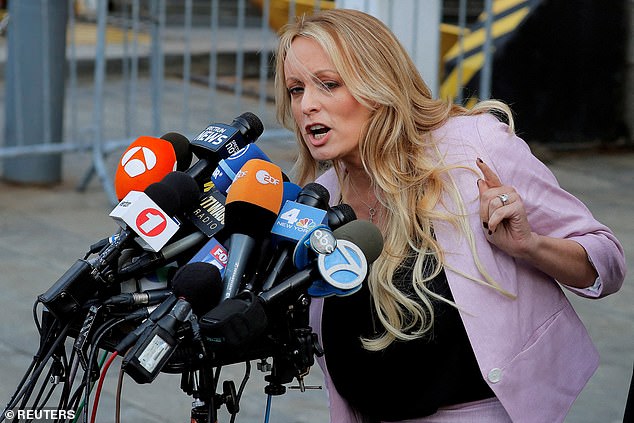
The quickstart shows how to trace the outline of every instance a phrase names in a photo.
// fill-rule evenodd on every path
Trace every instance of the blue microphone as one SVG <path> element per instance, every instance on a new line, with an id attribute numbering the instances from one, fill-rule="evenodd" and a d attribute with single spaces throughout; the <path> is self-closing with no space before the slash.
<path id="1" fill-rule="evenodd" d="M 211 181 L 217 190 L 226 195 L 229 188 L 236 176 L 236 175 L 245 163 L 252 159 L 258 159 L 271 162 L 268 156 L 255 144 L 251 143 L 225 159 L 221 160 L 211 176 Z"/>
<path id="2" fill-rule="evenodd" d="M 314 280 L 312 284 L 308 289 L 308 294 L 313 297 L 344 296 L 357 292 L 366 278 L 369 270 L 369 265 L 376 260 L 382 251 L 383 239 L 380 230 L 371 222 L 360 220 L 355 220 L 334 231 L 334 235 L 336 239 L 336 246 L 331 253 L 317 255 L 317 267 L 321 278 Z M 311 240 L 310 246 L 315 245 L 315 240 Z"/>
<path id="3" fill-rule="evenodd" d="M 286 180 L 283 184 L 283 190 L 282 206 L 288 201 L 296 201 L 302 189 L 299 185 Z"/>
<path id="4" fill-rule="evenodd" d="M 214 265 L 220 271 L 220 275 L 224 277 L 224 274 L 228 259 L 228 251 L 219 241 L 212 237 L 206 243 L 189 261 L 188 264 L 199 262 L 208 263 Z"/>

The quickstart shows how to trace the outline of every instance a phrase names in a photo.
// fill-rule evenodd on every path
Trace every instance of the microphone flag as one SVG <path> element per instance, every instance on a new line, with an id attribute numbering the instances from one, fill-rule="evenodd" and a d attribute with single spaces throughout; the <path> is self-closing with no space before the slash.
<path id="1" fill-rule="evenodd" d="M 157 253 L 179 229 L 179 225 L 160 208 L 148 195 L 143 192 L 135 191 L 130 191 L 119 203 L 112 211 L 110 215 L 121 227 L 130 227 L 140 238 L 144 242 L 142 247 Z"/>
<path id="2" fill-rule="evenodd" d="M 114 182 L 114 186 L 117 197 L 120 201 L 131 191 L 143 191 L 151 184 L 159 181 L 169 173 L 175 170 L 177 166 L 176 155 L 173 145 L 169 141 L 149 136 L 141 136 L 134 141 L 122 155 L 115 173 Z"/>

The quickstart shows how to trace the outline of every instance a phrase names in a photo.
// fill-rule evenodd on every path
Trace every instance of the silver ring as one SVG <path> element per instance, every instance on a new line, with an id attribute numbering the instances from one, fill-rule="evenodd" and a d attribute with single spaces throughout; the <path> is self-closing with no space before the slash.
<path id="1" fill-rule="evenodd" d="M 508 203 L 509 198 L 508 194 L 501 194 L 497 196 L 500 200 L 501 201 L 503 206 L 506 206 Z"/>

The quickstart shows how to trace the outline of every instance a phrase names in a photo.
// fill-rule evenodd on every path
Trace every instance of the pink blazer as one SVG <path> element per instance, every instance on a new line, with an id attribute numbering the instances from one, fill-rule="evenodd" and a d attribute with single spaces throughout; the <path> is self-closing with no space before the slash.
<path id="1" fill-rule="evenodd" d="M 573 402 L 598 366 L 598 354 L 585 328 L 557 282 L 545 274 L 528 265 L 505 254 L 487 241 L 482 231 L 475 230 L 475 244 L 481 260 L 490 275 L 506 289 L 516 295 L 516 299 L 510 299 L 490 288 L 481 286 L 458 273 L 479 276 L 466 241 L 444 222 L 434 222 L 435 235 L 446 253 L 446 275 L 480 368 L 482 375 L 505 408 L 514 422 L 562 422 Z M 590 298 L 599 298 L 618 291 L 627 271 L 622 247 L 609 228 L 598 222 L 584 204 L 560 187 L 554 176 L 545 165 L 532 155 L 528 146 L 523 140 L 506 132 L 507 126 L 489 114 L 472 117 L 455 117 L 432 135 L 440 141 L 440 149 L 446 164 L 459 164 L 474 168 L 478 156 L 497 173 L 503 183 L 515 187 L 522 197 L 532 229 L 539 234 L 576 240 L 585 248 L 599 275 L 594 287 L 582 290 L 569 288 L 579 295 Z M 466 204 L 472 228 L 481 228 L 476 174 L 458 169 L 450 172 Z M 329 398 L 330 416 L 333 423 L 356 422 L 351 409 L 333 386 L 324 357 L 317 359 L 324 373 Z M 315 298 L 311 305 L 311 325 L 321 340 L 321 316 L 323 300 Z M 333 171 L 329 171 L 316 180 L 330 191 L 332 199 L 339 199 L 339 187 Z M 432 365 L 422 362 L 411 365 Z"/>

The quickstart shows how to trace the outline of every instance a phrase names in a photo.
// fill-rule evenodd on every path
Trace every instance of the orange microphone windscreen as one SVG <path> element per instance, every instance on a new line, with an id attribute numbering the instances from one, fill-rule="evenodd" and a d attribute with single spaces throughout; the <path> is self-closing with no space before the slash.
<path id="1" fill-rule="evenodd" d="M 176 156 L 172 144 L 165 140 L 149 136 L 141 136 L 134 141 L 126 150 L 123 154 L 120 160 L 115 174 L 114 183 L 115 191 L 119 201 L 123 198 L 131 191 L 143 191 L 151 184 L 159 181 L 165 176 L 176 169 Z"/>
<path id="2" fill-rule="evenodd" d="M 229 189 L 226 199 L 226 205 L 236 202 L 244 202 L 252 204 L 268 210 L 277 215 L 279 212 L 283 195 L 283 180 L 281 168 L 273 163 L 259 159 L 251 159 L 241 167 Z"/>

